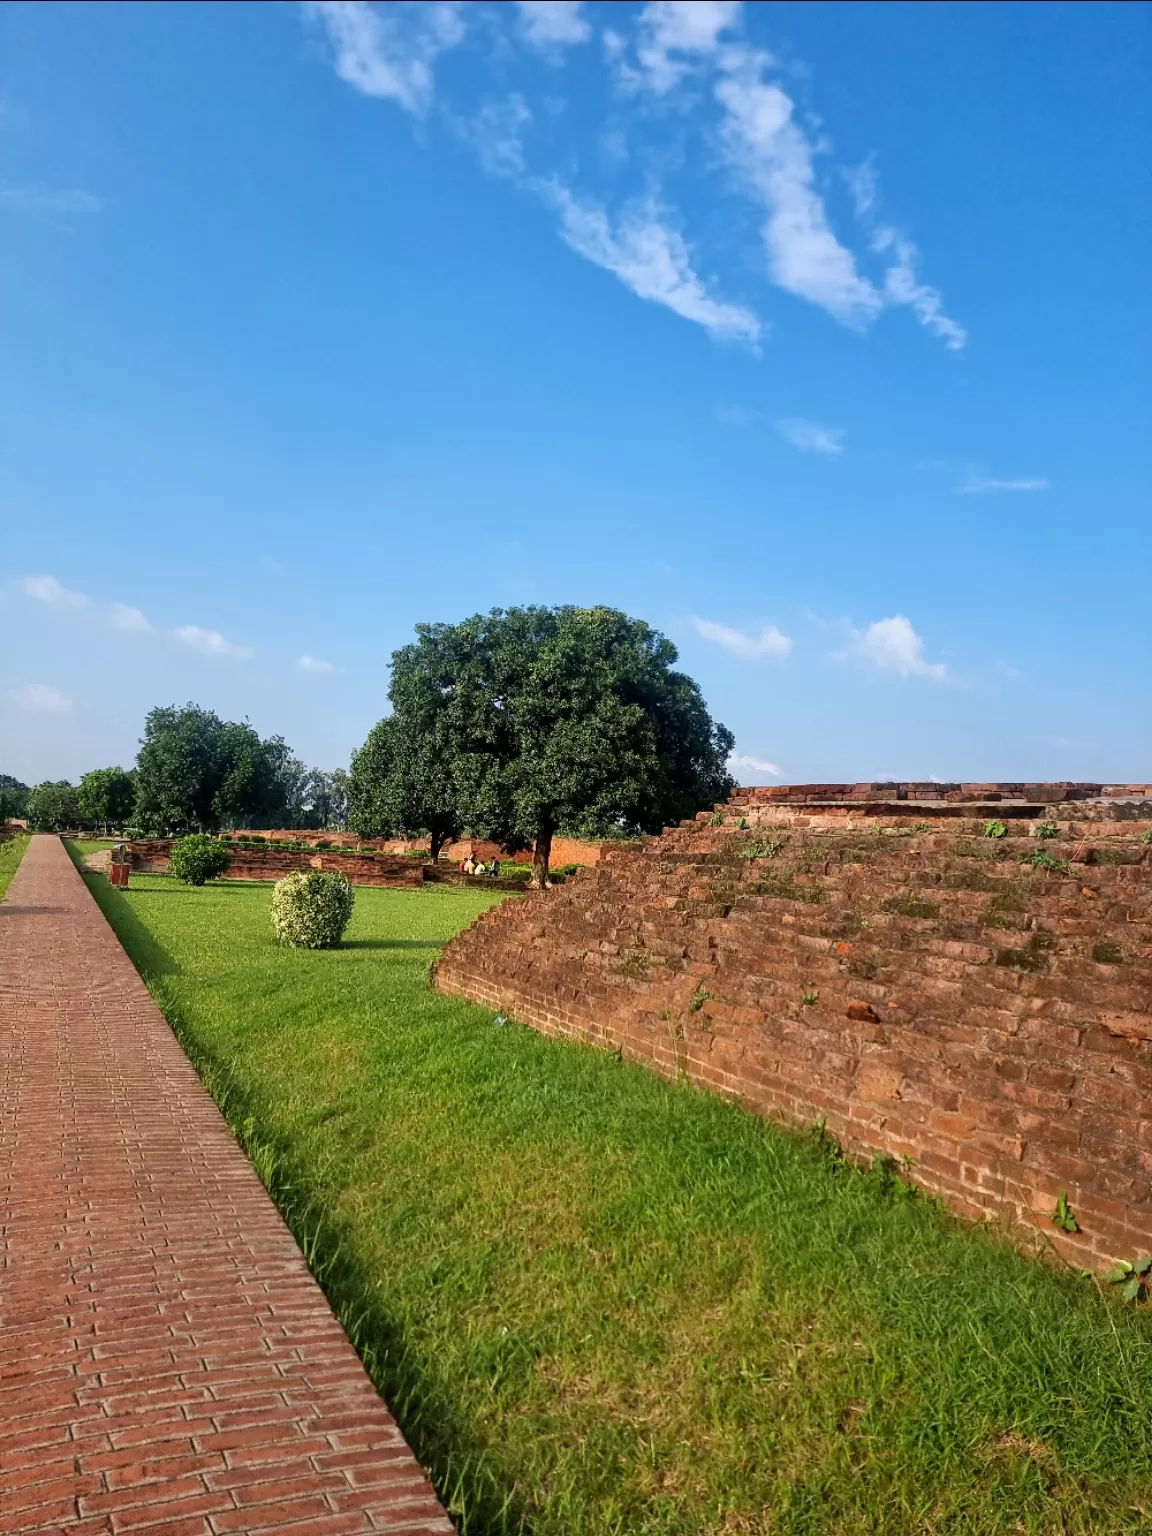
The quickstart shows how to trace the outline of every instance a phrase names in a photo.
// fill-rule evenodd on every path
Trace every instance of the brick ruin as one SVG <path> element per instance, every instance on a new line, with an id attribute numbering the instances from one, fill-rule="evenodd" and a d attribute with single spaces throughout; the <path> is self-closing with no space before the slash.
<path id="1" fill-rule="evenodd" d="M 344 873 L 356 885 L 387 887 L 419 887 L 425 882 L 420 861 L 402 857 L 390 858 L 344 850 L 299 850 L 253 847 L 229 846 L 230 861 L 227 872 L 227 879 L 265 881 L 274 880 L 297 871 L 319 870 Z M 131 869 L 138 873 L 166 873 L 174 838 L 137 839 L 126 844 Z"/>
<path id="2" fill-rule="evenodd" d="M 448 944 L 436 984 L 550 1034 L 576 1037 L 729 1096 L 785 1125 L 808 1126 L 822 1119 L 850 1156 L 901 1158 L 911 1178 L 968 1217 L 991 1217 L 1049 1240 L 1072 1263 L 1091 1268 L 1152 1251 L 1152 845 L 1152 785 L 869 785 L 741 788 L 726 805 L 638 845 L 617 846 L 563 887 L 497 906 Z M 1081 1230 L 1059 1231 L 1048 1217 L 1064 1191 Z"/>
<path id="3" fill-rule="evenodd" d="M 429 884 L 455 884 L 493 890 L 523 890 L 528 876 L 501 878 L 462 875 L 445 862 L 435 865 L 406 856 L 389 856 L 384 853 L 346 848 L 322 849 L 315 847 L 292 849 L 237 844 L 228 844 L 230 862 L 225 875 L 228 880 L 273 881 L 295 872 L 315 870 L 344 874 L 354 886 L 416 888 Z M 127 870 L 143 874 L 167 874 L 174 838 L 136 839 L 124 844 Z M 98 856 L 97 868 L 113 868 L 116 860 Z"/>

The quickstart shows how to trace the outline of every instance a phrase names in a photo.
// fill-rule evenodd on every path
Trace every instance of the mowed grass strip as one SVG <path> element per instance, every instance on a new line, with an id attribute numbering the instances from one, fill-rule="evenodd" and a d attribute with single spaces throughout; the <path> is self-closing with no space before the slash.
<path id="1" fill-rule="evenodd" d="M 30 840 L 29 835 L 21 833 L 0 843 L 0 899 L 3 899 Z"/>
<path id="2" fill-rule="evenodd" d="M 90 876 L 101 905 L 262 1171 L 415 1448 L 465 1532 L 574 1536 L 702 1536 L 717 1533 L 1120 1533 L 1152 1530 L 1152 1327 L 1086 1280 L 1020 1256 L 1002 1236 L 963 1225 L 883 1171 L 853 1171 L 819 1137 L 787 1134 L 729 1104 L 577 1044 L 555 1042 L 429 988 L 428 968 L 446 939 L 493 901 L 476 889 L 359 890 L 346 946 L 335 952 L 280 951 L 271 937 L 270 886 L 223 882 L 192 891 L 164 878 L 136 878 L 127 895 Z"/>

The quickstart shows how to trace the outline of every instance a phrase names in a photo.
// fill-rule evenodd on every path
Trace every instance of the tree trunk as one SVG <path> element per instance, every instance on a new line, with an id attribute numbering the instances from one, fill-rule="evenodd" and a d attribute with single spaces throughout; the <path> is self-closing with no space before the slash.
<path id="1" fill-rule="evenodd" d="M 550 825 L 543 825 L 538 831 L 534 846 L 533 873 L 530 884 L 533 889 L 550 889 L 549 871 L 553 829 Z"/>
<path id="2" fill-rule="evenodd" d="M 430 859 L 433 863 L 438 861 L 441 850 L 448 838 L 447 832 L 432 830 L 430 834 Z"/>

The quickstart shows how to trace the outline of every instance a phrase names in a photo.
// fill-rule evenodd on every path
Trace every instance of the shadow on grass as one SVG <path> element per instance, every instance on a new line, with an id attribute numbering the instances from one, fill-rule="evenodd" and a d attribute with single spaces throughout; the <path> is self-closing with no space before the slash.
<path id="1" fill-rule="evenodd" d="M 132 962 L 147 985 L 168 976 L 181 975 L 181 970 L 174 958 L 152 935 L 148 929 L 139 919 L 120 891 L 108 884 L 105 876 L 83 871 L 86 884 Z"/>
<path id="2" fill-rule="evenodd" d="M 439 951 L 444 945 L 434 940 L 406 939 L 352 939 L 342 940 L 339 947 L 343 949 L 374 950 L 414 950 Z"/>
<path id="3" fill-rule="evenodd" d="M 343 1228 L 327 1209 L 322 1190 L 312 1182 L 309 1168 L 292 1159 L 289 1142 L 269 1134 L 260 1122 L 258 1104 L 235 1079 L 227 1064 L 199 1046 L 169 999 L 164 1009 L 172 1029 L 294 1235 L 311 1270 L 419 1462 L 427 1469 L 440 1499 L 462 1536 L 532 1536 L 532 1526 L 513 1487 L 490 1468 L 486 1447 L 469 1432 L 438 1384 L 428 1358 L 406 1339 L 401 1320 L 390 1313 L 386 1297 L 344 1240 Z"/>

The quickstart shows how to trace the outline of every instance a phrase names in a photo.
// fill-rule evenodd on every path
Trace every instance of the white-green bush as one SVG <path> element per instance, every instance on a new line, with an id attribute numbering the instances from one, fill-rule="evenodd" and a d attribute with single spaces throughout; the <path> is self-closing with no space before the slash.
<path id="1" fill-rule="evenodd" d="M 354 896 L 353 887 L 343 874 L 311 871 L 294 873 L 276 882 L 273 889 L 271 912 L 273 924 L 280 943 L 294 947 L 326 948 L 338 945 L 352 915 Z"/>

